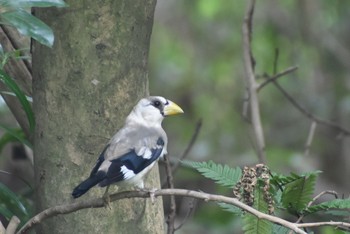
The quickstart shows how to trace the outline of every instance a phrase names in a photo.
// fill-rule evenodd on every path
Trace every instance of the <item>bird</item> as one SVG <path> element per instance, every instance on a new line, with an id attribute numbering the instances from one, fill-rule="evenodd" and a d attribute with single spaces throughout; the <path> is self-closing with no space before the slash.
<path id="1" fill-rule="evenodd" d="M 113 184 L 120 186 L 130 185 L 142 190 L 144 187 L 143 179 L 159 159 L 167 153 L 167 146 L 168 142 L 167 135 L 161 125 L 164 118 L 167 116 L 184 113 L 180 106 L 173 102 L 161 96 L 149 96 L 138 101 L 126 119 L 124 125 L 109 141 L 98 158 L 96 163 L 87 179 L 82 182 L 73 189 L 72 196 L 74 198 L 80 197 L 93 187 L 97 185 L 101 187 L 107 187 L 104 197 L 107 194 L 109 186 Z"/>

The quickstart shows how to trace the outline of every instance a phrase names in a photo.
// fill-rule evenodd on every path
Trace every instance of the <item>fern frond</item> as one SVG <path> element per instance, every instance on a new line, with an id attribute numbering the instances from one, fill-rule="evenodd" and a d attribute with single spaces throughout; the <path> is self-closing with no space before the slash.
<path id="1" fill-rule="evenodd" d="M 243 229 L 245 234 L 257 234 L 255 233 L 264 234 L 268 234 L 272 233 L 272 223 L 266 220 L 257 218 L 256 216 L 248 213 L 244 215 L 243 222 Z M 268 205 L 264 199 L 262 190 L 259 188 L 255 190 L 255 198 L 253 207 L 258 210 L 265 213 L 268 213 Z"/>
<path id="2" fill-rule="evenodd" d="M 234 214 L 235 215 L 239 216 L 243 214 L 241 213 L 243 213 L 241 209 L 237 207 L 230 204 L 225 203 L 221 202 L 216 203 L 224 210 Z"/>
<path id="3" fill-rule="evenodd" d="M 195 169 L 207 178 L 214 180 L 218 184 L 232 188 L 239 180 L 242 174 L 240 167 L 232 168 L 226 165 L 217 164 L 210 160 L 209 162 L 199 162 L 187 161 L 187 160 L 182 162 L 182 163 Z"/>
<path id="4" fill-rule="evenodd" d="M 272 230 L 273 228 L 273 232 L 271 233 L 278 234 L 289 234 L 291 230 L 290 229 L 280 225 L 276 224 L 274 224 Z"/>
<path id="5" fill-rule="evenodd" d="M 304 211 L 304 214 L 309 214 L 321 211 L 327 211 L 331 209 L 343 210 L 344 209 L 350 209 L 350 199 L 334 199 L 334 200 L 323 202 L 319 204 L 311 206 Z"/>

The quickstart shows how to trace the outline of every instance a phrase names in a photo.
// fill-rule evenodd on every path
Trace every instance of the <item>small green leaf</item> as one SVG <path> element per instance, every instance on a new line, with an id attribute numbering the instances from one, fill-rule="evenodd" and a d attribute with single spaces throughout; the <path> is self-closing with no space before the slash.
<path id="1" fill-rule="evenodd" d="M 272 173 L 272 178 L 270 182 L 275 185 L 278 186 L 283 186 L 296 180 L 297 180 L 302 177 L 308 177 L 309 175 L 318 174 L 322 173 L 322 171 L 317 170 L 319 171 L 314 171 L 306 173 L 304 173 L 300 175 L 294 173 L 290 173 L 292 174 L 286 176 L 286 175 L 279 174 L 275 173 Z"/>
<path id="2" fill-rule="evenodd" d="M 5 91 L 1 91 L 3 92 L 0 92 L 2 94 L 13 96 L 16 96 L 16 94 L 12 92 Z M 32 97 L 28 96 L 25 96 L 29 103 L 30 101 L 32 103 L 33 102 Z"/>
<path id="3" fill-rule="evenodd" d="M 4 1 L 10 2 L 11 7 L 16 8 L 22 8 L 41 7 L 65 7 L 67 6 L 65 2 L 61 0 L 10 0 L 6 0 Z M 4 0 L 0 1 L 3 2 Z"/>
<path id="4" fill-rule="evenodd" d="M 290 212 L 295 213 L 299 213 L 303 211 L 306 207 L 309 201 L 310 202 L 312 198 L 313 197 L 311 197 L 314 192 L 314 188 L 316 179 L 318 175 L 314 173 L 307 176 L 304 176 L 297 179 L 292 182 L 291 182 L 286 185 L 282 194 L 282 203 L 283 207 L 289 210 Z"/>
<path id="5" fill-rule="evenodd" d="M 230 204 L 220 202 L 216 203 L 224 210 L 232 213 L 237 216 L 239 216 L 243 214 L 242 210 L 239 208 Z"/>
<path id="6" fill-rule="evenodd" d="M 15 94 L 22 106 L 27 116 L 27 117 L 29 124 L 30 130 L 31 132 L 34 130 L 35 122 L 34 115 L 31 106 L 23 92 L 20 89 L 17 85 L 12 79 L 12 78 L 7 75 L 4 71 L 0 69 L 0 80 Z"/>
<path id="7" fill-rule="evenodd" d="M 234 168 L 230 168 L 229 166 L 225 165 L 217 164 L 210 160 L 209 162 L 201 162 L 183 161 L 182 163 L 191 167 L 192 167 L 198 171 L 204 176 L 210 179 L 215 180 L 218 184 L 232 188 L 239 180 L 242 174 L 242 170 L 238 167 Z"/>
<path id="8" fill-rule="evenodd" d="M 54 36 L 52 31 L 50 27 L 40 20 L 24 10 L 20 10 L 4 12 L 0 15 L 2 20 L 2 21 L 15 27 L 22 35 L 29 36 L 36 40 L 40 43 L 47 46 L 52 47 L 54 40 Z"/>
<path id="9" fill-rule="evenodd" d="M 6 220 L 8 220 L 9 221 L 14 214 L 8 209 L 7 208 L 5 205 L 6 204 L 0 203 L 0 214 L 6 218 Z"/>
<path id="10" fill-rule="evenodd" d="M 350 209 L 350 199 L 334 199 L 334 200 L 323 202 L 319 204 L 308 207 L 304 212 L 304 214 L 309 214 L 321 211 L 327 211 L 331 209 L 338 210 L 346 209 Z"/>
<path id="11" fill-rule="evenodd" d="M 273 229 L 272 233 L 277 234 L 289 234 L 291 230 L 290 229 L 283 226 L 277 224 L 273 224 Z"/>
<path id="12" fill-rule="evenodd" d="M 29 217 L 29 215 L 26 208 L 25 207 L 22 203 L 18 196 L 5 186 L 4 184 L 0 183 L 0 198 L 2 206 L 2 211 L 3 211 L 5 215 L 9 215 L 11 213 L 15 215 L 20 219 L 22 223 L 26 221 Z"/>

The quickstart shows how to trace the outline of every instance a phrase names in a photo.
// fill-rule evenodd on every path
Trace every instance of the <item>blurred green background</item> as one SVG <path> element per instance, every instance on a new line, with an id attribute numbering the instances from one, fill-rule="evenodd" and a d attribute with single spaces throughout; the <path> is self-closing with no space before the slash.
<path id="1" fill-rule="evenodd" d="M 149 87 L 151 95 L 162 95 L 179 104 L 184 110 L 185 114 L 163 122 L 169 138 L 169 155 L 174 161 L 181 156 L 192 136 L 199 120 L 202 120 L 202 126 L 197 139 L 186 159 L 196 161 L 206 161 L 211 160 L 234 167 L 255 165 L 258 161 L 255 153 L 251 125 L 241 116 L 245 97 L 244 70 L 241 28 L 248 1 L 240 0 L 233 1 L 213 0 L 158 0 L 154 22 L 149 61 Z M 266 0 L 257 2 L 254 15 L 253 28 L 253 52 L 256 62 L 255 71 L 260 83 L 264 81 L 263 74 L 272 75 L 276 48 L 279 52 L 278 72 L 293 66 L 299 66 L 297 71 L 279 79 L 279 82 L 294 99 L 312 113 L 321 118 L 333 121 L 350 130 L 350 1 L 328 0 Z M 350 191 L 350 139 L 334 129 L 327 126 L 318 125 L 308 154 L 305 154 L 305 145 L 312 121 L 295 109 L 273 85 L 269 84 L 259 94 L 266 147 L 268 165 L 272 171 L 283 173 L 319 170 L 324 171 L 317 183 L 317 193 L 326 190 L 334 190 L 347 197 Z M 197 203 L 187 198 L 177 198 L 177 207 L 178 213 L 177 224 L 181 224 L 191 205 L 197 208 L 178 233 L 240 233 L 242 225 L 239 220 L 212 203 Z M 20 177 L 32 182 L 33 174 L 31 164 L 25 157 L 25 149 L 7 146 L 3 150 L 0 159 L 1 169 L 20 176 L 16 177 L 0 174 L 1 181 L 15 192 L 23 194 L 28 193 L 29 188 L 18 179 Z M 217 185 L 190 169 L 182 167 L 175 172 L 175 187 L 191 189 L 223 194 L 231 196 L 231 191 Z M 15 127 L 14 121 L 5 106 L 1 104 L 0 113 L 2 123 Z M 337 233 L 331 228 L 323 228 L 319 233 Z"/>
<path id="2" fill-rule="evenodd" d="M 199 119 L 203 120 L 201 131 L 187 159 L 198 161 L 212 160 L 232 166 L 252 165 L 257 163 L 251 126 L 242 116 L 242 111 L 245 89 L 241 28 L 248 1 L 192 0 L 158 0 L 152 37 L 149 65 L 150 91 L 152 95 L 163 95 L 176 102 L 184 108 L 185 114 L 169 121 L 165 120 L 164 125 L 170 138 L 169 151 L 171 157 L 179 157 L 187 146 Z M 321 118 L 333 121 L 350 129 L 350 2 L 346 1 L 287 0 L 283 1 L 267 0 L 257 2 L 254 15 L 253 30 L 253 52 L 256 62 L 256 74 L 262 83 L 264 73 L 272 75 L 276 49 L 279 49 L 278 73 L 292 66 L 298 66 L 298 70 L 290 75 L 280 78 L 279 82 L 294 99 L 312 113 Z M 350 190 L 350 144 L 349 139 L 330 127 L 318 125 L 310 149 L 309 154 L 305 155 L 305 146 L 312 121 L 295 109 L 271 83 L 259 92 L 261 115 L 265 135 L 268 166 L 274 171 L 284 173 L 317 170 L 324 171 L 317 183 L 317 191 L 333 190 L 348 197 Z M 187 222 L 181 233 L 240 233 L 239 221 L 212 205 L 201 206 L 195 213 L 195 222 Z M 212 192 L 231 194 L 187 169 L 182 168 L 175 174 L 176 182 L 175 187 L 183 187 Z M 186 213 L 186 205 L 180 205 L 180 212 Z M 325 228 L 321 233 L 329 233 Z"/>

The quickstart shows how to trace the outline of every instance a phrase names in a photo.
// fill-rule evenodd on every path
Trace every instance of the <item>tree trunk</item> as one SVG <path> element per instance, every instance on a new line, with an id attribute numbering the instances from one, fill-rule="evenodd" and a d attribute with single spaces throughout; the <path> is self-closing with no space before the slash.
<path id="1" fill-rule="evenodd" d="M 38 211 L 56 205 L 73 202 L 71 195 L 72 189 L 80 182 L 88 176 L 99 154 L 108 140 L 124 123 L 124 119 L 138 100 L 148 94 L 147 61 L 156 0 L 115 0 L 97 1 L 67 0 L 69 7 L 60 9 L 36 9 L 35 14 L 53 28 L 55 35 L 55 42 L 52 49 L 40 45 L 35 42 L 33 50 L 33 106 L 36 117 L 35 142 L 35 161 L 37 205 Z M 162 200 L 157 198 L 154 205 L 148 200 L 140 199 L 124 200 L 111 204 L 112 209 L 91 209 L 79 211 L 72 214 L 55 217 L 44 222 L 38 229 L 39 233 L 164 233 Z M 147 176 L 146 187 L 159 187 L 158 167 Z M 102 196 L 104 189 L 94 188 L 80 199 Z M 112 186 L 110 192 L 116 191 L 116 186 Z"/>

